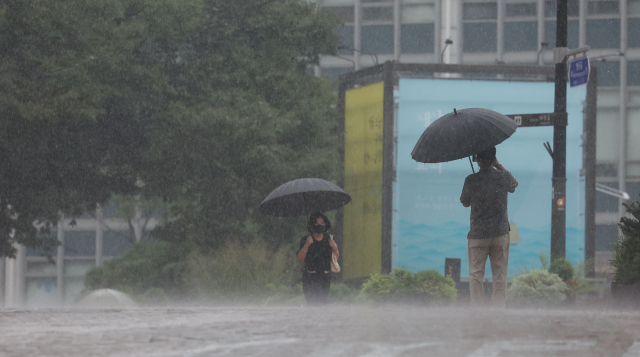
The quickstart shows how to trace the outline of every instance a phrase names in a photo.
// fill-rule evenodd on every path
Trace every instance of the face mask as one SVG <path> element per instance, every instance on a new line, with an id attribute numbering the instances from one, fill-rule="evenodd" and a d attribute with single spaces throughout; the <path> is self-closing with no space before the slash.
<path id="1" fill-rule="evenodd" d="M 316 225 L 311 227 L 312 232 L 317 233 L 323 233 L 327 231 L 326 226 L 320 225 Z"/>

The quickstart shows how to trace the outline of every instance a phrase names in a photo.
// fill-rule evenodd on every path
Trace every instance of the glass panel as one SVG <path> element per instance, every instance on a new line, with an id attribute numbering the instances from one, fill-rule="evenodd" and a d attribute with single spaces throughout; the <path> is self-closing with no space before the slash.
<path id="1" fill-rule="evenodd" d="M 49 275 L 54 277 L 57 276 L 57 269 L 55 263 L 51 263 L 44 261 L 46 262 L 27 262 L 27 269 L 26 274 L 44 274 Z"/>
<path id="2" fill-rule="evenodd" d="M 467 20 L 484 19 L 497 19 L 497 3 L 464 3 L 463 6 L 463 19 Z"/>
<path id="3" fill-rule="evenodd" d="M 619 14 L 620 10 L 619 9 L 619 1 L 590 1 L 588 4 L 588 14 Z"/>
<path id="4" fill-rule="evenodd" d="M 369 53 L 374 54 L 392 54 L 394 49 L 393 43 L 394 31 L 393 25 L 371 25 L 362 27 L 362 50 L 363 54 Z"/>
<path id="5" fill-rule="evenodd" d="M 354 68 L 352 67 L 341 67 L 337 68 L 322 68 L 321 71 L 321 76 L 325 78 L 327 78 L 332 81 L 336 81 L 338 80 L 340 75 L 351 72 L 353 72 Z"/>
<path id="6" fill-rule="evenodd" d="M 411 4 L 434 4 L 434 1 L 432 0 L 402 0 L 402 4 L 404 5 Z"/>
<path id="7" fill-rule="evenodd" d="M 614 163 L 597 163 L 596 166 L 596 176 L 599 177 L 617 177 L 617 165 Z"/>
<path id="8" fill-rule="evenodd" d="M 325 9 L 335 12 L 342 21 L 346 23 L 350 23 L 354 22 L 354 7 L 352 6 L 350 7 L 327 7 L 323 8 Z"/>
<path id="9" fill-rule="evenodd" d="M 95 260 L 73 260 L 65 259 L 64 273 L 66 277 L 67 276 L 83 277 L 87 271 L 95 266 Z"/>
<path id="10" fill-rule="evenodd" d="M 53 306 L 58 304 L 57 285 L 56 278 L 26 278 L 26 305 L 30 307 Z"/>
<path id="11" fill-rule="evenodd" d="M 640 90 L 636 90 L 629 88 L 628 93 L 628 104 L 631 106 L 640 106 Z"/>
<path id="12" fill-rule="evenodd" d="M 363 10 L 363 21 L 393 21 L 393 7 L 365 7 L 361 10 Z"/>
<path id="13" fill-rule="evenodd" d="M 338 54 L 343 55 L 352 55 L 353 53 L 352 49 L 354 48 L 354 26 L 338 26 L 338 30 L 342 37 L 341 45 L 346 48 L 338 50 Z"/>
<path id="14" fill-rule="evenodd" d="M 355 4 L 355 0 L 323 0 L 322 3 L 323 6 L 332 6 L 349 5 L 353 5 Z"/>
<path id="15" fill-rule="evenodd" d="M 617 212 L 619 203 L 617 198 L 599 191 L 596 191 L 596 212 Z M 618 188 L 618 182 L 610 182 L 608 183 L 600 183 L 606 186 L 616 189 Z"/>
<path id="16" fill-rule="evenodd" d="M 505 22 L 504 27 L 504 39 L 505 51 L 537 51 L 537 30 L 538 26 L 537 22 L 528 21 L 526 22 Z"/>
<path id="17" fill-rule="evenodd" d="M 618 49 L 620 46 L 620 19 L 599 19 L 595 20 L 587 20 L 587 27 L 586 36 L 587 44 L 593 48 L 605 48 Z"/>
<path id="18" fill-rule="evenodd" d="M 401 53 L 434 53 L 434 24 L 403 24 L 401 27 Z"/>
<path id="19" fill-rule="evenodd" d="M 640 18 L 629 18 L 628 21 L 628 34 L 640 34 Z M 640 36 L 636 35 L 631 35 L 633 36 L 628 36 L 627 39 L 628 47 L 632 47 L 639 48 L 640 46 Z"/>
<path id="20" fill-rule="evenodd" d="M 597 112 L 596 137 L 596 161 L 615 161 L 618 157 L 618 125 L 619 119 L 618 110 L 604 109 L 598 109 Z"/>
<path id="21" fill-rule="evenodd" d="M 568 23 L 568 29 L 567 27 L 568 36 L 567 40 L 568 48 L 577 48 L 579 43 L 579 20 L 569 20 Z M 547 48 L 552 50 L 555 46 L 556 40 L 556 21 L 554 20 L 552 21 L 545 21 L 545 40 L 548 44 Z"/>
<path id="22" fill-rule="evenodd" d="M 103 236 L 103 257 L 118 257 L 124 254 L 127 250 L 131 244 L 127 238 L 126 234 L 129 234 L 125 232 L 104 231 Z"/>
<path id="23" fill-rule="evenodd" d="M 598 251 L 611 251 L 614 243 L 618 240 L 618 229 L 617 225 L 596 225 L 595 250 Z"/>
<path id="24" fill-rule="evenodd" d="M 640 0 L 628 0 L 628 15 L 631 16 L 640 16 Z"/>
<path id="25" fill-rule="evenodd" d="M 65 256 L 95 256 L 95 231 L 66 231 L 64 235 Z"/>
<path id="26" fill-rule="evenodd" d="M 598 87 L 611 86 L 619 86 L 620 73 L 619 62 L 617 61 L 610 61 L 602 62 L 598 61 L 594 61 L 590 63 L 592 67 L 596 67 L 598 71 Z"/>
<path id="27" fill-rule="evenodd" d="M 395 1 L 393 0 L 361 0 L 362 3 L 392 3 Z"/>
<path id="28" fill-rule="evenodd" d="M 522 3 L 518 4 L 506 4 L 506 16 L 509 17 L 531 17 L 531 16 L 535 17 L 537 13 L 536 10 L 536 3 Z"/>
<path id="29" fill-rule="evenodd" d="M 640 109 L 628 109 L 627 116 L 627 160 L 640 160 L 640 140 L 637 139 L 640 138 Z"/>
<path id="30" fill-rule="evenodd" d="M 640 61 L 636 60 L 637 61 L 628 61 L 627 64 L 627 85 L 632 86 L 640 86 Z"/>
<path id="31" fill-rule="evenodd" d="M 625 190 L 629 195 L 632 201 L 637 201 L 640 197 L 640 182 L 634 181 L 627 181 L 626 184 L 626 190 Z"/>
<path id="32" fill-rule="evenodd" d="M 417 6 L 403 6 L 401 16 L 401 21 L 403 24 L 420 23 L 430 23 L 435 21 L 435 5 L 423 5 Z"/>
<path id="33" fill-rule="evenodd" d="M 463 29 L 463 52 L 493 52 L 497 51 L 497 23 L 465 23 Z"/>
<path id="34" fill-rule="evenodd" d="M 545 1 L 545 17 L 550 18 L 556 18 L 557 6 L 557 1 Z M 568 0 L 568 17 L 579 17 L 579 0 Z"/>

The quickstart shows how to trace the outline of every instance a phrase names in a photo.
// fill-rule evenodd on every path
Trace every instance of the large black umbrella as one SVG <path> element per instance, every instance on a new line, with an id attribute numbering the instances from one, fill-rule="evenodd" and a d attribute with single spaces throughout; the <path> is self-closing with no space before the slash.
<path id="1" fill-rule="evenodd" d="M 351 201 L 351 197 L 343 190 L 338 186 L 326 180 L 315 178 L 303 178 L 287 182 L 271 192 L 259 206 L 259 211 L 264 214 L 269 215 L 283 217 L 305 216 L 317 211 L 322 212 L 333 210 L 342 207 Z"/>
<path id="2" fill-rule="evenodd" d="M 517 127 L 514 121 L 508 117 L 491 110 L 479 108 L 468 108 L 454 111 L 441 117 L 435 121 L 424 131 L 413 150 L 411 155 L 414 160 L 425 163 L 435 163 L 451 161 L 471 156 L 489 149 L 502 142 L 513 134 Z"/>

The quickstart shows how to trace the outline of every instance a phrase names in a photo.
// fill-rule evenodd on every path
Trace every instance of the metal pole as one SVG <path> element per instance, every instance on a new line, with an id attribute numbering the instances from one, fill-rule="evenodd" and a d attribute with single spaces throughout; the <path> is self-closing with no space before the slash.
<path id="1" fill-rule="evenodd" d="M 567 114 L 566 109 L 567 87 L 567 70 L 565 61 L 559 61 L 555 66 L 554 131 L 554 152 L 553 167 L 552 190 L 552 212 L 551 235 L 551 252 L 550 257 L 552 261 L 559 258 L 565 258 L 566 252 L 566 213 L 565 209 L 566 203 L 566 136 Z M 557 0 L 557 11 L 556 48 L 567 48 L 568 0 Z"/>
<path id="2" fill-rule="evenodd" d="M 95 265 L 100 268 L 103 264 L 103 231 L 102 227 L 103 215 L 103 210 L 99 204 L 96 210 L 96 238 L 95 261 Z"/>
<path id="3" fill-rule="evenodd" d="M 64 305 L 64 261 L 65 257 L 64 244 L 64 216 L 60 213 L 60 218 L 58 222 L 57 231 L 57 238 L 60 244 L 57 248 L 57 252 L 56 267 L 57 268 L 56 281 L 59 304 L 60 306 Z"/>

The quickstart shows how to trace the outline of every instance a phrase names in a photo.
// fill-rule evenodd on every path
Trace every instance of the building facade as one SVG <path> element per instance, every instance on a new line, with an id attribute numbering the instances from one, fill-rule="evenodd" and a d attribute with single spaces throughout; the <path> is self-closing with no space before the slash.
<path id="1" fill-rule="evenodd" d="M 342 74 L 392 60 L 407 63 L 417 63 L 553 65 L 553 51 L 556 37 L 556 1 L 539 0 L 320 0 L 320 6 L 335 12 L 345 23 L 340 29 L 343 43 L 337 56 L 323 56 L 315 74 L 335 81 Z M 592 48 L 588 53 L 592 65 L 598 69 L 596 168 L 598 183 L 628 193 L 632 201 L 640 199 L 640 104 L 640 0 L 568 0 L 568 45 L 570 49 L 588 45 Z M 625 211 L 623 204 L 625 200 L 598 191 L 596 201 L 596 271 L 605 271 L 611 255 L 611 247 L 618 237 L 617 223 Z"/>

